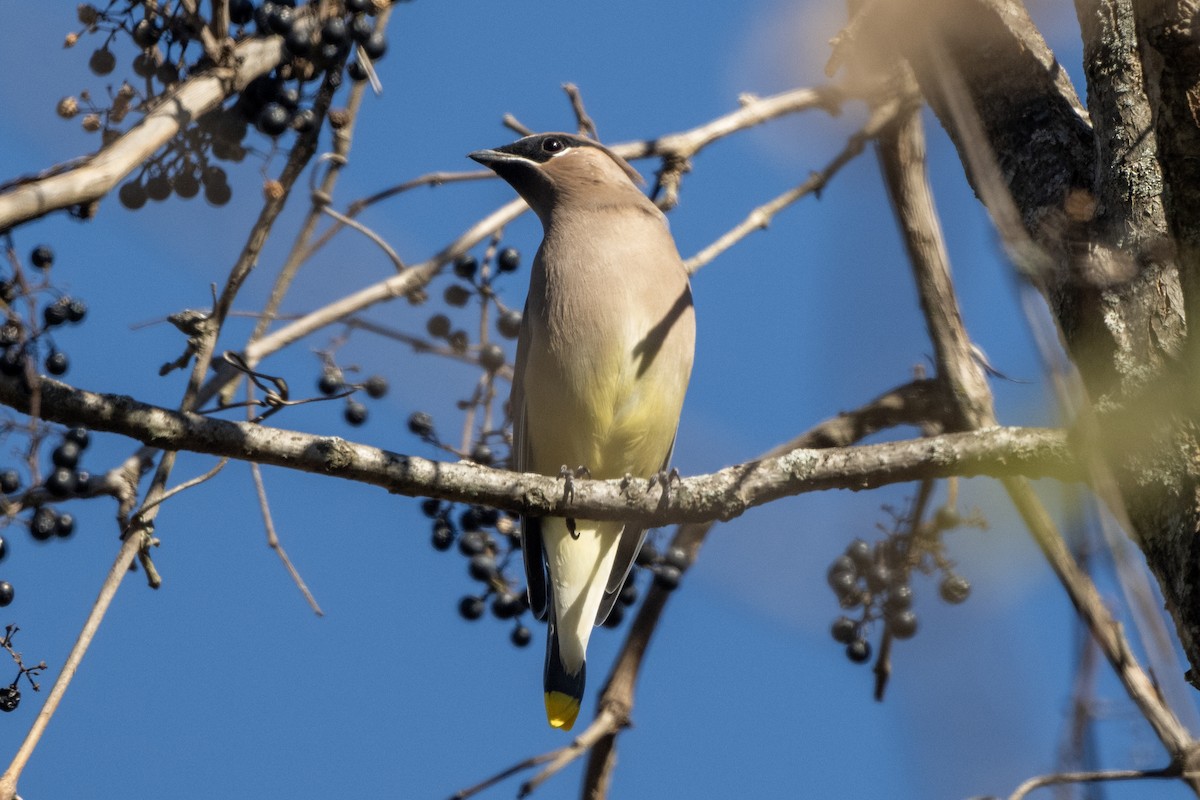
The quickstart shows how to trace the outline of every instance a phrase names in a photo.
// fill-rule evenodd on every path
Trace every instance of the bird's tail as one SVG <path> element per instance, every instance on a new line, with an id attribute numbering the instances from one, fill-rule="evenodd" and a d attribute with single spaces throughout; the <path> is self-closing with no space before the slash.
<path id="1" fill-rule="evenodd" d="M 577 672 L 573 674 L 567 671 L 562 659 L 559 644 L 554 608 L 550 603 L 550 618 L 544 675 L 544 696 L 548 722 L 553 727 L 570 731 L 578 715 L 585 685 L 586 662 L 581 663 Z"/>

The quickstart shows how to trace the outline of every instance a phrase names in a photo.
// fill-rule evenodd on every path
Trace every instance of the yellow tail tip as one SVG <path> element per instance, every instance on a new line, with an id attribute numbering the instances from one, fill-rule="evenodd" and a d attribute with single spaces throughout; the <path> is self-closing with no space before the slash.
<path id="1" fill-rule="evenodd" d="M 579 699 L 557 691 L 545 692 L 545 703 L 548 722 L 553 727 L 567 730 L 571 729 L 578 715 L 580 708 L 580 703 Z"/>

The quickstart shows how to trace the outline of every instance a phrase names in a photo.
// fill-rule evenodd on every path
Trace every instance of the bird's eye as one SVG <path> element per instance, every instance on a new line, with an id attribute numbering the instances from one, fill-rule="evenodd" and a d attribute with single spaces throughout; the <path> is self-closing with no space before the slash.
<path id="1" fill-rule="evenodd" d="M 565 145 L 560 139 L 552 137 L 545 139 L 542 143 L 542 148 L 545 152 L 556 153 L 563 150 Z"/>

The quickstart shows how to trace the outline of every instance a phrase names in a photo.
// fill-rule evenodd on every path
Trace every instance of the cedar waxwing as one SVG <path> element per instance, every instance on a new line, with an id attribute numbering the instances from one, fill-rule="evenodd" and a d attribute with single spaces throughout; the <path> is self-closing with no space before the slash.
<path id="1" fill-rule="evenodd" d="M 688 276 L 662 213 L 637 187 L 642 178 L 626 161 L 596 142 L 570 134 L 548 133 L 525 137 L 504 147 L 470 153 L 471 158 L 495 171 L 525 199 L 542 222 L 544 237 L 534 260 L 519 338 L 511 397 L 514 428 L 513 469 L 555 476 L 584 466 L 594 479 L 651 478 L 667 469 L 693 360 L 695 321 Z M 640 548 L 646 531 L 620 522 L 525 518 L 522 522 L 522 543 L 531 610 L 539 619 L 550 613 L 544 682 L 547 716 L 551 726 L 570 730 L 578 714 L 585 681 L 585 652 L 592 628 L 607 619 Z"/>

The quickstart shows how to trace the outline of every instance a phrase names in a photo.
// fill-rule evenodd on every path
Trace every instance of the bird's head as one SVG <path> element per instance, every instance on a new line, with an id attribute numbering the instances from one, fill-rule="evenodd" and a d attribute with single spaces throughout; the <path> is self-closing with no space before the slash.
<path id="1" fill-rule="evenodd" d="M 624 202 L 646 203 L 646 199 L 638 187 L 642 182 L 641 176 L 622 158 L 595 141 L 568 133 L 542 133 L 525 137 L 505 146 L 472 152 L 469 157 L 491 169 L 510 184 L 527 202 L 545 224 L 557 209 L 595 205 L 611 205 Z"/>

